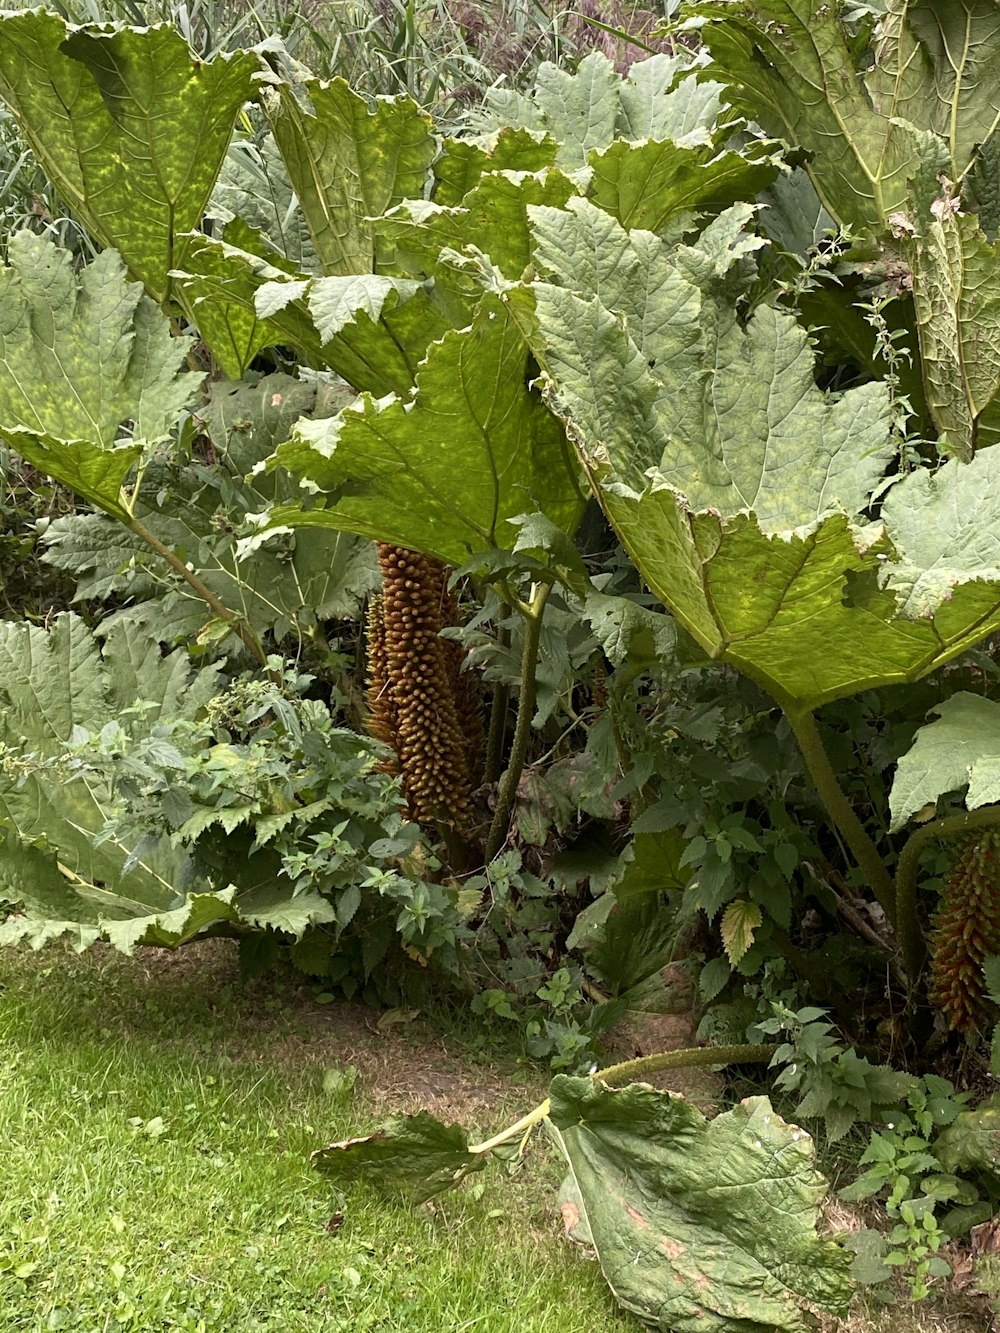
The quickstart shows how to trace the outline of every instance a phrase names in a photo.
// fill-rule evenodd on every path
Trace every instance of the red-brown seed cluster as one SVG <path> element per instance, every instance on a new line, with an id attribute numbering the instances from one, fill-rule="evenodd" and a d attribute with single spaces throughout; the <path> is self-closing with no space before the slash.
<path id="1" fill-rule="evenodd" d="M 990 830 L 965 844 L 957 853 L 935 922 L 930 944 L 931 961 L 929 993 L 931 1001 L 942 1012 L 953 1029 L 970 1035 L 993 1021 L 982 969 L 984 958 L 1000 952 L 1000 834 Z"/>
<path id="2" fill-rule="evenodd" d="M 456 695 L 455 645 L 439 637 L 446 620 L 446 567 L 438 561 L 390 544 L 378 544 L 378 557 L 383 579 L 383 592 L 369 622 L 369 692 L 372 733 L 389 742 L 396 752 L 412 817 L 419 822 L 462 826 L 468 823 L 472 772 L 469 761 L 474 750 Z"/>

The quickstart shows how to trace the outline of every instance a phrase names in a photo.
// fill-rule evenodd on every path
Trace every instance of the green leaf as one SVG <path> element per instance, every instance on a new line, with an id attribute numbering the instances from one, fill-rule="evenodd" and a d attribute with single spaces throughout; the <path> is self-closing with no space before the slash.
<path id="1" fill-rule="evenodd" d="M 858 72 L 835 5 L 817 7 L 812 0 L 733 0 L 725 5 L 705 4 L 691 6 L 687 12 L 705 20 L 700 32 L 713 57 L 707 72 L 727 85 L 726 100 L 771 135 L 809 153 L 807 167 L 822 204 L 834 218 L 858 232 L 883 232 L 890 214 L 906 205 L 908 181 L 921 169 L 926 139 L 887 104 L 876 110 Z"/>
<path id="2" fill-rule="evenodd" d="M 312 275 L 320 271 L 307 226 L 273 135 L 265 134 L 259 142 L 244 138 L 234 139 L 224 160 L 206 211 L 208 217 L 226 226 L 237 218 L 257 233 L 293 267 Z"/>
<path id="3" fill-rule="evenodd" d="M 584 613 L 603 652 L 614 667 L 618 667 L 627 661 L 634 667 L 639 669 L 670 660 L 676 648 L 676 626 L 671 617 L 644 607 L 626 597 L 612 596 L 589 590 L 584 605 Z"/>
<path id="4" fill-rule="evenodd" d="M 947 173 L 952 180 L 959 180 L 983 145 L 991 141 L 1000 122 L 1000 108 L 995 73 L 1000 56 L 1000 25 L 993 0 L 907 0 L 906 5 L 892 5 L 880 26 L 878 57 L 863 79 L 876 108 L 886 117 L 894 117 L 931 130 L 946 141 L 948 154 Z"/>
<path id="5" fill-rule="evenodd" d="M 177 237 L 198 228 L 241 105 L 251 97 L 259 58 L 247 51 L 202 62 L 172 24 L 149 28 L 75 27 L 49 12 L 27 11 L 0 17 L 0 97 L 8 105 L 48 177 L 97 241 L 119 250 L 131 275 L 141 280 L 157 303 L 169 297 L 169 272 L 176 264 Z"/>
<path id="6" fill-rule="evenodd" d="M 726 954 L 731 964 L 735 967 L 740 961 L 754 942 L 754 931 L 762 925 L 763 918 L 760 906 L 756 903 L 744 900 L 735 900 L 726 907 L 721 920 L 721 935 Z"/>
<path id="7" fill-rule="evenodd" d="M 925 215 L 918 213 L 914 238 L 910 244 L 914 302 L 918 321 L 922 370 L 928 407 L 941 434 L 941 447 L 967 463 L 976 449 L 1000 441 L 1000 410 L 995 403 L 1000 387 L 1000 248 L 985 239 L 976 217 L 956 211 L 959 202 L 946 190 Z"/>
<path id="8" fill-rule="evenodd" d="M 1000 1180 L 1000 1106 L 995 1096 L 976 1108 L 959 1114 L 953 1123 L 942 1130 L 935 1141 L 934 1153 L 945 1172 L 985 1173 L 995 1180 Z"/>
<path id="9" fill-rule="evenodd" d="M 605 151 L 618 138 L 634 141 L 667 139 L 681 145 L 707 144 L 715 132 L 722 85 L 698 78 L 699 70 L 685 53 L 670 57 L 660 54 L 633 64 L 626 78 L 622 78 L 604 53 L 592 50 L 573 72 L 550 62 L 540 64 L 530 97 L 507 89 L 491 90 L 486 99 L 487 117 L 496 124 L 521 126 L 547 136 L 557 144 L 556 165 L 569 172 L 586 166 L 591 150 Z"/>
<path id="10" fill-rule="evenodd" d="M 422 198 L 436 148 L 429 117 L 409 98 L 378 98 L 372 103 L 350 89 L 345 80 L 337 78 L 326 84 L 317 79 L 282 83 L 266 96 L 264 105 L 290 181 L 304 211 L 320 266 L 327 275 L 369 274 L 378 268 L 374 221 L 405 198 Z"/>
<path id="11" fill-rule="evenodd" d="M 292 439 L 276 451 L 276 461 L 323 493 L 320 508 L 276 508 L 272 521 L 294 527 L 327 525 L 432 554 L 454 565 L 464 564 L 470 555 L 494 545 L 511 549 L 518 532 L 507 520 L 538 509 L 565 531 L 573 532 L 583 507 L 576 470 L 560 428 L 528 385 L 530 354 L 506 309 L 494 296 L 485 296 L 469 329 L 450 332 L 432 346 L 418 374 L 412 400 L 360 398 L 357 404 L 329 422 L 300 421 Z"/>
<path id="12" fill-rule="evenodd" d="M 910 749 L 898 761 L 890 795 L 893 830 L 898 829 L 926 806 L 935 803 L 940 795 L 968 787 L 966 803 L 969 810 L 1000 801 L 1000 703 L 960 691 L 932 709 L 938 720 L 919 728 Z"/>
<path id="13" fill-rule="evenodd" d="M 706 1003 L 711 1003 L 728 983 L 732 974 L 731 966 L 726 958 L 715 958 L 706 963 L 699 976 L 699 990 Z"/>
<path id="14" fill-rule="evenodd" d="M 128 283 L 120 258 L 107 250 L 77 276 L 70 253 L 31 233 L 21 232 L 10 238 L 8 268 L 0 268 L 0 432 L 33 465 L 116 517 L 127 519 L 128 511 L 121 494 L 124 481 L 145 448 L 166 438 L 191 399 L 202 376 L 178 371 L 191 340 L 171 337 L 167 320 L 137 284 Z M 124 422 L 132 421 L 131 443 L 120 442 Z"/>
<path id="15" fill-rule="evenodd" d="M 765 1329 L 804 1333 L 812 1307 L 843 1315 L 850 1301 L 849 1258 L 837 1243 L 819 1238 L 816 1229 L 826 1183 L 816 1169 L 810 1136 L 780 1120 L 765 1097 L 754 1097 L 710 1121 L 682 1097 L 640 1084 L 612 1090 L 589 1079 L 557 1077 L 551 1087 L 550 1123 L 571 1170 L 562 1210 L 570 1235 L 579 1234 L 596 1250 L 600 1266 L 619 1303 L 651 1328 L 667 1333 L 739 1333 Z"/>
<path id="16" fill-rule="evenodd" d="M 460 205 L 467 194 L 479 184 L 482 176 L 501 171 L 539 173 L 554 165 L 558 145 L 549 137 L 541 136 L 524 128 L 511 126 L 502 129 L 477 141 L 465 138 L 445 139 L 434 165 L 435 184 L 434 201 L 446 207 Z"/>
<path id="17" fill-rule="evenodd" d="M 1000 955 L 990 955 L 983 962 L 983 972 L 989 997 L 995 1004 L 1000 1004 Z"/>
<path id="18" fill-rule="evenodd" d="M 636 227 L 659 233 L 674 218 L 690 212 L 719 212 L 740 200 L 752 199 L 774 182 L 778 174 L 777 161 L 759 141 L 753 141 L 740 151 L 719 151 L 713 142 L 689 148 L 669 141 L 649 141 L 633 145 L 620 140 L 602 152 L 591 152 L 589 160 L 593 173 L 587 196 L 629 229 Z"/>
<path id="19" fill-rule="evenodd" d="M 192 677 L 186 652 L 163 656 L 156 641 L 141 642 L 123 629 L 110 634 L 103 655 L 93 634 L 77 616 L 66 614 L 57 617 L 49 631 L 25 624 L 0 622 L 0 741 L 13 758 L 0 777 L 0 823 L 6 835 L 0 855 L 0 877 L 26 906 L 26 920 L 14 930 L 38 942 L 74 923 L 92 930 L 94 939 L 111 922 L 141 920 L 143 924 L 119 928 L 123 945 L 129 949 L 161 915 L 188 909 L 175 880 L 181 868 L 179 858 L 161 848 L 137 858 L 132 848 L 113 838 L 94 843 L 115 808 L 110 793 L 90 781 L 57 779 L 36 765 L 59 758 L 76 727 L 94 733 L 141 700 L 151 700 L 153 720 L 165 708 L 172 718 L 193 716 L 217 690 L 217 673 L 211 669 Z M 17 756 L 34 756 L 20 782 Z M 164 929 L 175 933 L 187 917 L 171 917 Z"/>
<path id="20" fill-rule="evenodd" d="M 393 1117 L 372 1135 L 340 1142 L 312 1153 L 315 1168 L 339 1185 L 370 1178 L 386 1191 L 401 1193 L 417 1202 L 424 1202 L 438 1194 L 455 1187 L 469 1173 L 481 1170 L 486 1164 L 487 1155 L 470 1153 L 467 1133 L 459 1125 L 445 1125 L 427 1112 L 421 1111 L 415 1115 Z"/>
<path id="21" fill-rule="evenodd" d="M 994 568 L 1000 452 L 984 449 L 967 468 L 955 461 L 934 473 L 920 468 L 893 487 L 882 508 L 883 528 L 861 518 L 892 455 L 885 385 L 869 384 L 836 396 L 818 389 L 809 338 L 790 316 L 760 305 L 745 325 L 736 318 L 736 299 L 755 239 L 743 236 L 746 208 L 722 214 L 692 246 L 672 246 L 643 231 L 627 232 L 589 203 L 574 198 L 565 210 L 531 209 L 539 271 L 553 279 L 532 284 L 533 311 L 521 289 L 507 296 L 547 375 L 546 399 L 564 421 L 603 505 L 644 579 L 711 657 L 739 667 L 792 709 L 805 708 L 878 684 L 915 679 L 967 648 L 1000 622 L 1000 573 Z"/>

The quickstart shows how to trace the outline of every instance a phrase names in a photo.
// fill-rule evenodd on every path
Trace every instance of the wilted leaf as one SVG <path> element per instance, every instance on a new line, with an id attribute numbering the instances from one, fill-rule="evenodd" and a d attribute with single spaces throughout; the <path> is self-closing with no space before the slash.
<path id="1" fill-rule="evenodd" d="M 737 965 L 754 942 L 754 932 L 762 923 L 763 918 L 760 906 L 755 902 L 736 900 L 728 904 L 723 914 L 721 924 L 721 937 L 728 959 L 733 966 Z"/>
<path id="2" fill-rule="evenodd" d="M 467 1132 L 458 1125 L 445 1125 L 427 1112 L 421 1111 L 415 1115 L 393 1117 L 372 1135 L 340 1142 L 312 1153 L 312 1162 L 321 1173 L 339 1184 L 369 1179 L 385 1190 L 402 1193 L 416 1202 L 424 1202 L 437 1194 L 453 1188 L 469 1173 L 481 1170 L 486 1164 L 488 1155 L 469 1153 Z"/>
<path id="3" fill-rule="evenodd" d="M 826 1183 L 816 1169 L 814 1147 L 808 1135 L 777 1117 L 766 1098 L 753 1098 L 710 1121 L 681 1097 L 640 1084 L 613 1090 L 589 1079 L 557 1077 L 551 1086 L 550 1122 L 572 1171 L 568 1195 L 618 1302 L 649 1327 L 667 1333 L 802 1333 L 812 1325 L 811 1309 L 845 1314 L 850 1299 L 849 1256 L 836 1243 L 819 1238 L 816 1229 Z"/>

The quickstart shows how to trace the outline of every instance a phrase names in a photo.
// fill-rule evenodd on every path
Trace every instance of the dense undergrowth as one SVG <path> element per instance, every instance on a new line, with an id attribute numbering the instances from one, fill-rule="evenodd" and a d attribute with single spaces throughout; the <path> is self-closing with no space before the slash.
<path id="1" fill-rule="evenodd" d="M 596 1250 L 621 1304 L 661 1329 L 805 1328 L 814 1309 L 846 1309 L 849 1256 L 814 1230 L 822 1191 L 810 1141 L 758 1100 L 708 1122 L 666 1095 L 589 1078 L 605 1033 L 630 1011 L 695 1002 L 704 1046 L 685 1060 L 772 1065 L 778 1091 L 830 1142 L 871 1129 L 854 1195 L 883 1198 L 891 1234 L 866 1231 L 852 1276 L 876 1285 L 903 1267 L 915 1299 L 950 1272 L 941 1247 L 964 1236 L 982 1249 L 1000 1188 L 992 1085 L 1000 995 L 1000 878 L 997 871 L 998 588 L 996 161 L 992 74 L 1000 61 L 994 0 L 811 7 L 797 0 L 719 0 L 651 16 L 629 6 L 506 7 L 492 42 L 483 6 L 381 5 L 325 25 L 303 8 L 231 15 L 208 4 L 145 28 L 146 12 L 18 11 L 0 16 L 5 266 L 0 272 L 0 428 L 5 444 L 4 620 L 0 624 L 0 890 L 10 905 L 5 942 L 179 946 L 210 934 L 236 937 L 248 976 L 287 961 L 337 994 L 399 1008 L 443 996 L 505 1024 L 558 1075 L 511 1145 L 544 1120 L 571 1166 L 570 1231 Z M 370 1173 L 424 1196 L 480 1169 L 494 1150 L 424 1116 L 321 1155 L 330 1174 Z M 719 1215 L 704 1164 L 728 1153 L 745 1200 Z M 637 1219 L 607 1186 L 623 1157 L 656 1210 Z M 756 1152 L 777 1172 L 761 1231 Z M 712 1260 L 722 1246 L 745 1257 L 744 1290 Z"/>

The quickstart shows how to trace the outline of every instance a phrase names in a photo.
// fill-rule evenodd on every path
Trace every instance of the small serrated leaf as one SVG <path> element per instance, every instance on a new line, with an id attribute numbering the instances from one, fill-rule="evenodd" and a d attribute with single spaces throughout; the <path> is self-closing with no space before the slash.
<path id="1" fill-rule="evenodd" d="M 744 900 L 736 900 L 727 906 L 722 917 L 721 928 L 722 941 L 730 962 L 736 966 L 754 942 L 754 932 L 762 923 L 762 911 L 757 903 Z"/>

